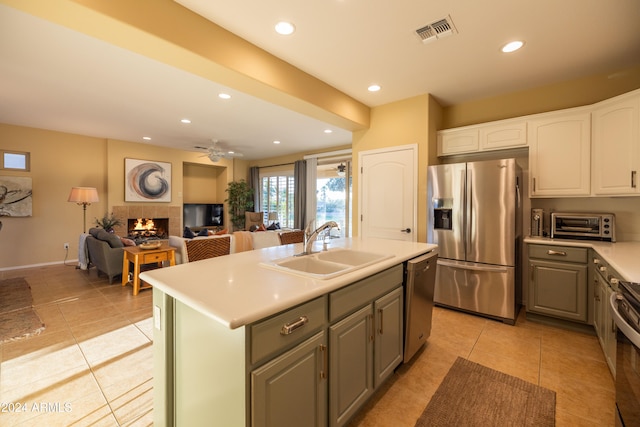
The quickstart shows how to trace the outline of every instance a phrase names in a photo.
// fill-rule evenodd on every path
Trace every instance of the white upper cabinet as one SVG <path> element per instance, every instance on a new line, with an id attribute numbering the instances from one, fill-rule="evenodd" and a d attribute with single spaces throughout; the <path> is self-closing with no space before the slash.
<path id="1" fill-rule="evenodd" d="M 637 175 L 640 170 L 640 90 L 596 104 L 592 114 L 592 162 L 593 166 L 592 175 L 592 189 L 594 195 L 640 195 L 640 188 Z"/>
<path id="2" fill-rule="evenodd" d="M 444 156 L 512 148 L 523 147 L 527 145 L 526 125 L 526 121 L 522 119 L 514 120 L 513 119 L 493 122 L 485 124 L 475 125 L 440 131 L 438 133 L 438 156 Z"/>
<path id="3" fill-rule="evenodd" d="M 513 121 L 514 120 L 503 121 L 493 124 L 480 127 L 480 150 L 492 150 L 522 147 L 527 145 L 527 126 L 526 121 L 522 120 Z"/>
<path id="4" fill-rule="evenodd" d="M 445 156 L 466 153 L 478 151 L 479 147 L 479 135 L 478 128 L 475 126 L 439 131 L 437 139 L 437 148 L 438 156 Z"/>
<path id="5" fill-rule="evenodd" d="M 563 111 L 537 115 L 535 119 L 528 120 L 528 129 L 530 181 L 531 197 L 559 197 L 586 196 L 590 195 L 590 109 L 582 107 Z"/>

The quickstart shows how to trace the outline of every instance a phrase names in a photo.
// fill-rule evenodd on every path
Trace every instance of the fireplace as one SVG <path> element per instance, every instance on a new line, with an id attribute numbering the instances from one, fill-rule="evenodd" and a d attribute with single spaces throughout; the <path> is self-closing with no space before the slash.
<path id="1" fill-rule="evenodd" d="M 169 219 L 167 218 L 129 218 L 127 221 L 128 238 L 134 240 L 137 244 L 147 240 L 168 239 Z"/>

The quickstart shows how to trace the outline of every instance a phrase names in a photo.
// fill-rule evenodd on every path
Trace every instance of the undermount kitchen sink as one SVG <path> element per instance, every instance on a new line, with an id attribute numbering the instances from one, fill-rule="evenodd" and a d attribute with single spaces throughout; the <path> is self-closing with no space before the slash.
<path id="1" fill-rule="evenodd" d="M 387 255 L 347 249 L 336 249 L 312 254 L 295 256 L 263 263 L 260 264 L 265 267 L 288 273 L 296 274 L 319 279 L 328 279 L 360 269 L 380 261 L 393 257 L 393 255 Z"/>

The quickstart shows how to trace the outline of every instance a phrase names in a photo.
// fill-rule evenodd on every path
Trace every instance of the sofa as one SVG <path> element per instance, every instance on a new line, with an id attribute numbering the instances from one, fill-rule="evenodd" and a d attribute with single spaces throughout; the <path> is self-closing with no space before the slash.
<path id="1" fill-rule="evenodd" d="M 124 245 L 120 237 L 101 228 L 91 228 L 85 240 L 88 254 L 89 267 L 95 266 L 99 274 L 102 273 L 108 276 L 110 285 L 115 277 L 122 275 Z"/>

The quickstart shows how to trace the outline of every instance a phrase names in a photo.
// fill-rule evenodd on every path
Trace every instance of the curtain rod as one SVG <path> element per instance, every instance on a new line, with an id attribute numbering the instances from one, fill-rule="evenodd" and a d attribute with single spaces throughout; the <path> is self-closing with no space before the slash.
<path id="1" fill-rule="evenodd" d="M 272 165 L 264 166 L 258 166 L 259 169 L 265 168 L 276 167 L 283 166 L 294 165 L 295 163 L 296 162 L 293 162 L 289 163 L 285 163 Z"/>

